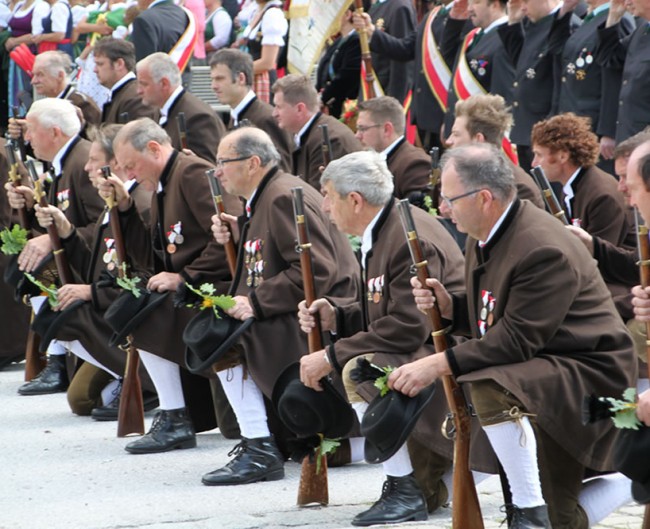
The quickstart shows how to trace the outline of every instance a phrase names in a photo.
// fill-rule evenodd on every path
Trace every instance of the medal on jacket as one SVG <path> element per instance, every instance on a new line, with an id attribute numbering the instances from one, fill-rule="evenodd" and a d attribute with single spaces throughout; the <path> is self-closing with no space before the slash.
<path id="1" fill-rule="evenodd" d="M 170 226 L 171 230 L 167 232 L 167 236 L 169 243 L 167 246 L 167 253 L 174 254 L 177 250 L 177 245 L 184 243 L 184 237 L 181 232 L 182 228 L 182 224 L 180 220 L 179 222 Z"/>
<path id="2" fill-rule="evenodd" d="M 369 301 L 373 301 L 374 289 L 374 279 L 370 278 L 372 279 L 367 280 L 367 300 Z"/>
<path id="3" fill-rule="evenodd" d="M 496 300 L 490 291 L 482 290 L 481 293 L 481 308 L 479 312 L 478 328 L 481 336 L 482 336 L 486 333 L 488 328 L 494 323 L 494 315 L 493 313 Z"/>
<path id="4" fill-rule="evenodd" d="M 117 263 L 117 258 L 116 251 L 114 247 L 114 239 L 110 238 L 104 238 L 105 243 L 107 251 L 103 254 L 102 261 L 107 265 L 106 268 L 110 271 L 115 270 Z"/>
<path id="5" fill-rule="evenodd" d="M 68 208 L 70 204 L 69 199 L 70 190 L 68 188 L 57 193 L 57 206 L 61 211 L 65 212 Z"/>
<path id="6" fill-rule="evenodd" d="M 262 256 L 262 249 L 263 243 L 261 239 L 257 239 L 255 240 L 249 240 L 244 242 L 244 262 L 247 273 L 246 285 L 250 287 L 258 287 L 262 280 L 263 270 L 264 266 Z"/>
<path id="7" fill-rule="evenodd" d="M 376 305 L 382 300 L 383 294 L 384 275 L 381 276 L 374 279 L 374 286 L 373 301 Z"/>

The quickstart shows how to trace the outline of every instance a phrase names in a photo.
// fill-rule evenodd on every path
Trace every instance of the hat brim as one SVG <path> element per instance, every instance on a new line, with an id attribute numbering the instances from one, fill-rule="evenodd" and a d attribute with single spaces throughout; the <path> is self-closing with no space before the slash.
<path id="1" fill-rule="evenodd" d="M 158 291 L 148 292 L 148 298 L 146 303 L 126 324 L 120 331 L 114 332 L 109 342 L 110 347 L 114 347 L 123 344 L 130 333 L 160 305 L 165 301 L 169 294 L 169 291 L 160 292 Z"/>
<path id="2" fill-rule="evenodd" d="M 390 444 L 381 447 L 375 443 L 372 439 L 365 436 L 363 421 L 361 424 L 361 433 L 365 437 L 364 452 L 366 461 L 373 464 L 382 463 L 392 457 L 406 441 L 415 426 L 425 407 L 429 403 L 435 392 L 435 384 L 432 384 L 424 389 L 409 402 L 409 409 L 403 416 L 405 422 L 403 425 L 395 424 L 394 430 L 397 434 Z M 364 419 L 371 410 L 372 405 L 379 400 L 387 397 L 378 396 L 369 406 L 364 415 Z M 399 394 L 408 399 L 407 395 Z"/>
<path id="3" fill-rule="evenodd" d="M 242 334 L 251 326 L 255 319 L 251 317 L 245 320 L 220 344 L 204 359 L 200 357 L 188 346 L 185 351 L 185 362 L 189 372 L 195 374 L 200 374 L 208 370 L 235 345 Z M 200 317 L 202 313 L 196 315 L 193 319 Z M 187 324 L 190 325 L 192 320 Z"/>
<path id="4" fill-rule="evenodd" d="M 56 338 L 57 333 L 63 328 L 73 315 L 77 309 L 87 302 L 80 300 L 75 301 L 62 311 L 56 312 L 52 310 L 48 302 L 45 302 L 39 311 L 35 316 L 33 324 L 35 323 L 38 326 L 37 318 L 47 317 L 47 313 L 51 312 L 56 315 L 45 331 L 40 335 L 41 337 L 39 348 L 40 352 L 45 352 L 52 340 Z"/>
<path id="5" fill-rule="evenodd" d="M 334 439 L 346 436 L 350 431 L 354 424 L 354 412 L 349 402 L 334 386 L 326 377 L 320 380 L 324 392 L 333 400 L 337 410 L 336 417 L 338 419 L 323 432 L 309 431 L 293 431 L 301 437 L 309 437 L 317 434 L 321 434 L 327 438 Z M 294 430 L 285 418 L 285 412 L 280 404 L 280 402 L 285 390 L 291 381 L 300 379 L 300 364 L 296 362 L 288 366 L 278 378 L 273 388 L 272 396 L 271 400 L 274 408 L 281 419 L 289 429 Z M 305 386 L 305 391 L 314 391 L 314 390 Z"/>
<path id="6" fill-rule="evenodd" d="M 650 483 L 642 483 L 634 481 L 632 483 L 632 495 L 635 501 L 641 504 L 650 504 Z"/>

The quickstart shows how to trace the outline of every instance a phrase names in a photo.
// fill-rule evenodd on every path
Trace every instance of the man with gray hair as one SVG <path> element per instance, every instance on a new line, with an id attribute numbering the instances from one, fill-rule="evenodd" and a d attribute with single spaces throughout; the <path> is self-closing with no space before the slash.
<path id="1" fill-rule="evenodd" d="M 103 211 L 104 203 L 92 185 L 84 168 L 88 158 L 90 142 L 79 137 L 81 126 L 76 107 L 69 101 L 55 98 L 45 98 L 33 103 L 26 117 L 26 140 L 30 141 L 36 157 L 51 164 L 52 181 L 47 192 L 48 202 L 58 207 L 72 224 L 78 227 L 79 234 L 88 244 L 92 240 L 95 223 Z M 65 367 L 65 351 L 50 346 L 47 366 L 36 378 L 19 388 L 19 393 L 23 395 L 45 394 L 65 391 L 69 383 Z M 41 262 L 53 251 L 49 236 L 45 234 L 31 238 L 18 257 L 18 263 L 21 270 L 30 273 L 37 269 Z M 11 208 L 25 208 L 34 221 L 34 228 L 39 228 L 32 214 L 35 203 L 33 188 L 26 186 L 13 187 L 9 182 L 5 187 Z"/>
<path id="2" fill-rule="evenodd" d="M 272 139 L 282 158 L 281 163 L 281 168 L 286 171 L 291 171 L 291 139 L 288 133 L 280 128 L 273 116 L 273 107 L 256 96 L 252 89 L 254 76 L 253 71 L 253 60 L 251 54 L 235 49 L 222 49 L 213 54 L 210 59 L 211 77 L 211 86 L 220 102 L 230 106 L 230 120 L 228 128 L 232 129 L 247 121 L 266 132 Z"/>
<path id="3" fill-rule="evenodd" d="M 280 479 L 284 477 L 283 458 L 269 430 L 263 396 L 271 398 L 276 382 L 287 369 L 296 364 L 307 349 L 307 339 L 300 331 L 295 311 L 304 294 L 299 254 L 296 250 L 296 220 L 292 205 L 292 187 L 303 187 L 305 224 L 309 227 L 315 291 L 322 295 L 337 298 L 343 303 L 352 301 L 356 297 L 358 269 L 349 243 L 335 228 L 321 209 L 323 199 L 317 191 L 300 180 L 279 170 L 280 157 L 269 136 L 259 128 L 243 127 L 229 133 L 218 146 L 217 175 L 226 191 L 246 200 L 245 215 L 238 219 L 231 214 L 213 217 L 213 232 L 217 241 L 224 244 L 230 240 L 227 222 L 238 245 L 237 271 L 231 290 L 234 294 L 235 306 L 225 312 L 237 320 L 255 319 L 237 341 L 243 353 L 234 366 L 217 372 L 240 426 L 242 439 L 235 452 L 235 457 L 225 466 L 203 476 L 204 485 L 232 485 Z"/>
<path id="4" fill-rule="evenodd" d="M 215 205 L 204 173 L 213 166 L 197 156 L 185 154 L 174 149 L 166 132 L 150 118 L 143 118 L 126 124 L 116 136 L 113 145 L 117 162 L 126 173 L 126 177 L 153 191 L 149 226 L 145 224 L 122 181 L 112 176 L 100 185 L 101 196 L 110 196 L 114 189 L 123 227 L 126 250 L 136 269 L 154 269 L 145 287 L 160 299 L 167 292 L 174 292 L 185 281 L 197 287 L 204 282 L 212 283 L 218 293 L 226 294 L 231 278 L 223 248 L 212 239 L 210 227 Z M 185 366 L 183 334 L 184 328 L 195 313 L 186 307 L 174 309 L 172 296 L 167 296 L 132 331 L 134 346 L 139 349 L 141 358 L 156 388 L 160 402 L 160 408 L 148 433 L 143 437 L 126 445 L 125 450 L 137 454 L 153 453 L 196 446 L 195 432 L 215 428 L 214 413 L 188 402 L 187 408 L 181 385 L 181 377 L 188 381 L 189 373 L 182 373 L 178 366 Z M 242 208 L 236 198 L 226 194 L 225 205 L 231 211 L 237 212 Z M 191 380 L 194 386 L 205 386 L 209 394 L 208 381 L 195 375 Z"/>
<path id="5" fill-rule="evenodd" d="M 350 377 L 350 371 L 357 366 L 357 358 L 365 358 L 379 366 L 397 366 L 432 354 L 426 319 L 410 302 L 410 283 L 412 262 L 393 193 L 393 178 L 382 156 L 369 150 L 349 154 L 330 163 L 321 176 L 321 190 L 324 195 L 323 208 L 340 231 L 361 238 L 362 291 L 354 304 L 343 305 L 324 298 L 317 300 L 307 309 L 303 301 L 298 309 L 302 331 L 309 332 L 314 326 L 314 314 L 319 313 L 323 330 L 333 332 L 339 337 L 334 344 L 301 358 L 301 381 L 308 386 L 318 390 L 320 379 L 332 372 L 341 372 L 348 399 L 361 421 L 368 407 L 368 402 L 378 394 L 372 383 L 356 384 Z M 447 502 L 451 492 L 450 488 L 453 444 L 443 438 L 439 427 L 448 411 L 441 386 L 427 407 L 412 436 L 415 441 L 410 447 L 417 452 L 428 451 L 427 464 L 414 469 L 406 443 L 382 464 L 387 477 L 383 495 L 370 509 L 356 516 L 351 524 L 361 526 L 427 519 L 427 510 L 432 512 Z M 462 292 L 464 285 L 462 274 L 463 257 L 459 248 L 443 226 L 433 217 L 418 208 L 411 208 L 430 272 L 433 277 L 443 277 L 453 291 Z"/>
<path id="6" fill-rule="evenodd" d="M 82 129 L 85 137 L 86 127 L 90 125 L 99 125 L 101 118 L 101 111 L 92 99 L 76 90 L 69 82 L 69 76 L 73 70 L 73 64 L 69 54 L 59 51 L 46 51 L 36 55 L 33 68 L 32 85 L 36 93 L 42 97 L 67 99 L 80 109 L 83 118 Z M 25 124 L 24 120 L 13 118 L 9 122 L 9 131 L 12 137 L 16 138 L 24 132 Z"/>
<path id="7" fill-rule="evenodd" d="M 320 167 L 324 165 L 322 151 L 322 135 L 319 129 L 322 125 L 327 125 L 332 148 L 330 155 L 332 159 L 337 159 L 349 153 L 361 150 L 362 146 L 351 130 L 336 119 L 319 111 L 320 101 L 314 85 L 308 77 L 292 73 L 275 82 L 272 88 L 274 96 L 274 117 L 282 129 L 293 135 L 295 149 L 292 156 L 292 173 L 298 176 L 317 189 L 320 189 Z"/>
<path id="8" fill-rule="evenodd" d="M 137 75 L 137 91 L 144 104 L 159 111 L 159 123 L 169 136 L 173 147 L 178 150 L 183 149 L 179 119 L 180 114 L 184 115 L 186 130 L 182 133 L 187 133 L 185 139 L 186 147 L 200 157 L 214 164 L 217 145 L 226 131 L 225 126 L 210 106 L 191 93 L 185 90 L 181 83 L 181 74 L 177 65 L 166 53 L 159 52 L 148 56 L 138 62 L 136 67 Z"/>
<path id="9" fill-rule="evenodd" d="M 465 274 L 467 292 L 451 294 L 440 279 L 430 279 L 424 288 L 415 277 L 411 281 L 416 304 L 420 310 L 428 310 L 436 299 L 443 318 L 451 320 L 453 329 L 469 332 L 474 338 L 397 369 L 389 377 L 389 386 L 412 397 L 441 376 L 453 374 L 460 383 L 469 383 L 474 410 L 505 472 L 512 499 L 508 508 L 509 528 L 558 528 L 587 529 L 630 500 L 630 480 L 616 474 L 582 482 L 584 476 L 613 471 L 612 451 L 616 430 L 610 420 L 584 426 L 579 419 L 584 397 L 593 393 L 599 396 L 620 398 L 622 392 L 636 382 L 636 365 L 632 343 L 596 265 L 584 246 L 550 215 L 526 201 L 517 198 L 511 166 L 495 145 L 472 144 L 447 151 L 442 159 L 441 194 L 458 229 L 468 233 Z M 548 406 L 549 394 L 562 406 Z"/>
<path id="10" fill-rule="evenodd" d="M 429 156 L 420 148 L 416 147 L 407 141 L 405 137 L 405 116 L 404 109 L 397 99 L 389 96 L 383 96 L 361 102 L 358 106 L 359 112 L 356 136 L 366 148 L 370 148 L 385 155 L 389 170 L 394 175 L 394 195 L 398 198 L 407 198 L 412 195 L 419 195 L 425 191 L 430 182 L 431 170 L 431 162 Z"/>

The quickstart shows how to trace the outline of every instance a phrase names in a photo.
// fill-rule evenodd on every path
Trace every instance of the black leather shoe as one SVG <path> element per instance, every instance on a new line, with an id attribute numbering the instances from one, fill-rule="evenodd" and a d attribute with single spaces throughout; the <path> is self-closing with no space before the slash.
<path id="1" fill-rule="evenodd" d="M 378 524 L 384 524 L 399 523 L 411 521 L 422 521 L 427 520 L 428 516 L 425 498 L 414 477 L 412 474 L 402 477 L 396 477 L 388 476 L 384 483 L 381 497 L 372 507 L 356 516 L 352 521 L 353 526 L 368 526 Z"/>
<path id="2" fill-rule="evenodd" d="M 95 420 L 102 422 L 117 421 L 119 410 L 122 385 L 121 383 L 113 392 L 114 396 L 113 400 L 104 406 L 94 408 L 91 412 L 91 417 Z M 159 403 L 157 395 L 155 393 L 147 392 L 143 392 L 143 403 L 144 411 L 147 412 L 152 410 L 158 407 Z"/>
<path id="3" fill-rule="evenodd" d="M 511 519 L 508 528 L 511 529 L 551 529 L 551 526 L 548 514 L 548 509 L 546 505 L 527 508 L 520 508 L 514 505 L 511 505 L 509 510 L 511 514 Z"/>
<path id="4" fill-rule="evenodd" d="M 25 355 L 26 354 L 22 353 L 15 356 L 10 356 L 0 357 L 0 371 L 7 367 L 15 363 L 19 363 L 25 359 Z"/>
<path id="5" fill-rule="evenodd" d="M 48 355 L 46 366 L 40 374 L 29 382 L 19 387 L 18 393 L 22 395 L 40 395 L 57 393 L 66 391 L 69 385 L 69 383 L 66 366 L 66 355 Z"/>
<path id="6" fill-rule="evenodd" d="M 170 451 L 174 449 L 187 449 L 196 447 L 196 435 L 190 418 L 186 408 L 171 410 L 159 410 L 154 417 L 152 425 L 148 433 L 139 439 L 126 445 L 125 450 L 131 453 L 138 454 L 158 453 L 163 452 Z"/>
<path id="7" fill-rule="evenodd" d="M 227 465 L 203 476 L 202 483 L 209 486 L 235 485 L 252 483 L 260 481 L 272 481 L 284 478 L 284 459 L 272 437 L 250 439 L 244 438 L 229 452 L 229 456 L 235 456 Z"/>

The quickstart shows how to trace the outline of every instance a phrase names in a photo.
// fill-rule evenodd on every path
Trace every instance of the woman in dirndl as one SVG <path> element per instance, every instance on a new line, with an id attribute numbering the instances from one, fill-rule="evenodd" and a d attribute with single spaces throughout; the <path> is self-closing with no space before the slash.
<path id="1" fill-rule="evenodd" d="M 285 39 L 288 29 L 288 24 L 284 14 L 281 0 L 257 0 L 257 8 L 252 11 L 248 24 L 243 32 L 242 37 L 246 42 L 249 52 L 253 58 L 254 80 L 253 90 L 261 100 L 270 103 L 271 97 L 270 88 L 277 78 L 276 67 L 280 50 L 285 44 Z"/>
<path id="2" fill-rule="evenodd" d="M 50 11 L 48 15 L 43 18 L 42 22 L 43 32 L 33 37 L 33 41 L 37 46 L 38 54 L 47 51 L 58 50 L 69 54 L 74 62 L 74 57 L 72 39 L 74 25 L 72 12 L 67 0 L 45 0 L 50 6 Z"/>
<path id="3" fill-rule="evenodd" d="M 23 117 L 31 104 L 32 98 L 32 90 L 30 74 L 11 59 L 9 64 L 8 85 L 8 117 Z M 13 9 L 8 28 L 12 34 L 5 42 L 5 49 L 10 52 L 22 44 L 29 45 L 31 49 L 26 51 L 33 54 L 36 50 L 31 46 L 32 40 L 32 21 L 36 5 L 43 0 L 27 0 L 17 3 Z M 13 115 L 17 107 L 17 116 Z"/>

